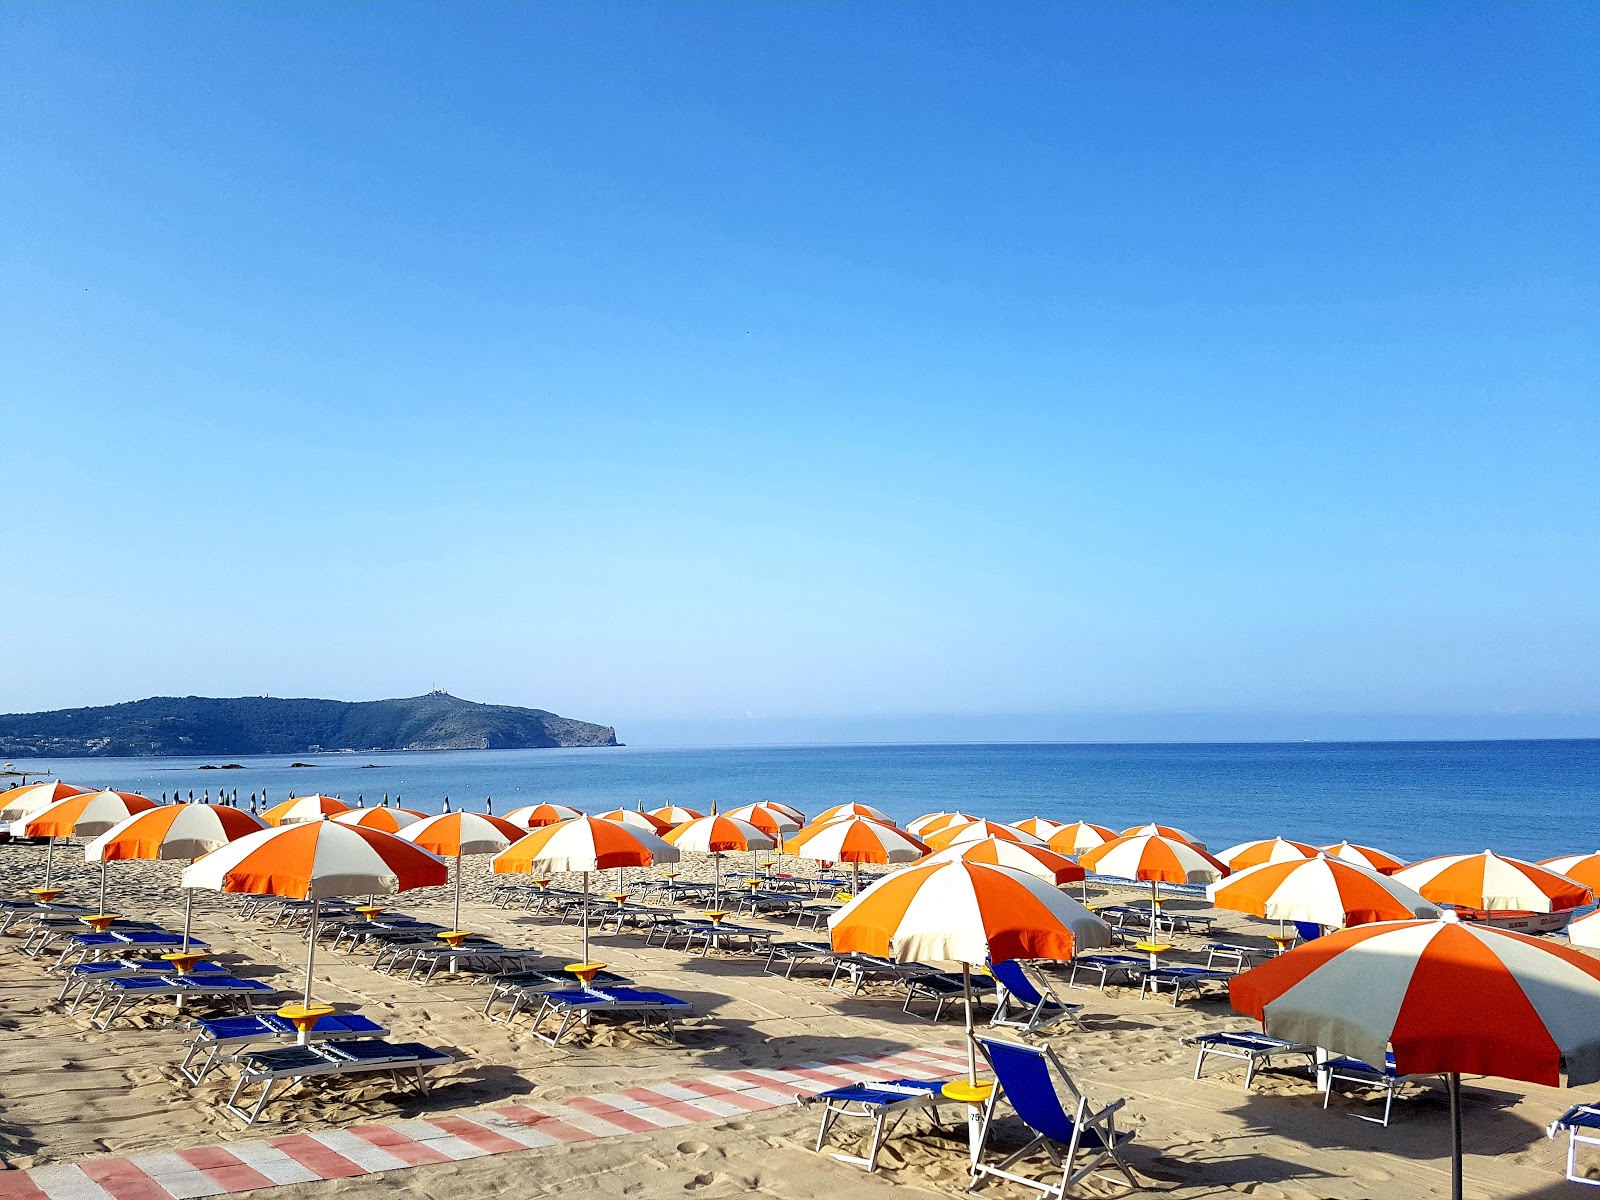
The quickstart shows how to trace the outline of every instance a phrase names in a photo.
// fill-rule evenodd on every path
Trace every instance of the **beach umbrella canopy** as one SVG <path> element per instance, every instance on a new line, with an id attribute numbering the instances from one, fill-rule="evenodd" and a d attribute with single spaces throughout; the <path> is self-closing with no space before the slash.
<path id="1" fill-rule="evenodd" d="M 1320 855 L 1315 858 L 1270 862 L 1246 869 L 1208 886 L 1208 895 L 1214 906 L 1277 921 L 1303 921 L 1327 927 L 1346 927 L 1382 921 L 1438 918 L 1439 910 L 1407 886 L 1368 868 Z"/>
<path id="2" fill-rule="evenodd" d="M 916 837 L 889 824 L 858 817 L 812 824 L 787 839 L 782 846 L 786 853 L 821 862 L 849 862 L 852 866 L 854 882 L 852 891 L 859 891 L 859 872 L 861 863 L 883 864 L 912 861 L 928 853 L 928 847 Z"/>
<path id="3" fill-rule="evenodd" d="M 261 815 L 268 825 L 277 826 L 319 821 L 324 817 L 330 817 L 348 811 L 350 807 L 337 799 L 318 794 L 288 799 L 269 808 Z"/>
<path id="4" fill-rule="evenodd" d="M 759 802 L 767 807 L 776 809 L 786 814 L 799 825 L 803 826 L 807 823 L 805 814 L 800 810 L 792 805 L 783 802 L 767 800 Z"/>
<path id="5" fill-rule="evenodd" d="M 1389 853 L 1371 847 L 1359 845 L 1345 841 L 1330 846 L 1320 847 L 1321 851 L 1332 857 L 1374 870 L 1386 875 L 1390 874 L 1406 865 L 1402 861 Z"/>
<path id="6" fill-rule="evenodd" d="M 1066 824 L 1035 815 L 1013 823 L 1012 827 L 1048 843 L 1049 839 L 1065 827 Z"/>
<path id="7" fill-rule="evenodd" d="M 829 821 L 853 817 L 863 817 L 883 823 L 894 824 L 883 811 L 873 806 L 857 803 L 845 803 L 828 808 L 817 815 L 812 824 L 821 824 Z"/>
<path id="8" fill-rule="evenodd" d="M 335 822 L 375 829 L 389 833 L 396 833 L 425 818 L 428 814 L 396 807 L 350 809 L 331 817 Z"/>
<path id="9" fill-rule="evenodd" d="M 925 814 L 908 823 L 906 829 L 915 836 L 922 837 L 954 824 L 964 824 L 979 819 L 975 816 L 960 812 L 941 812 Z"/>
<path id="10" fill-rule="evenodd" d="M 1045 842 L 1010 825 L 983 820 L 978 820 L 963 824 L 950 826 L 930 834 L 924 839 L 932 850 L 941 850 L 951 845 L 972 843 L 991 838 L 1035 846 L 1044 846 Z"/>
<path id="11" fill-rule="evenodd" d="M 1099 875 L 1151 883 L 1151 941 L 1156 939 L 1160 884 L 1210 884 L 1228 875 L 1230 871 L 1226 865 L 1188 841 L 1172 839 L 1155 833 L 1145 833 L 1119 838 L 1084 852 L 1079 857 L 1080 865 Z"/>
<path id="12" fill-rule="evenodd" d="M 102 865 L 100 910 L 103 914 L 107 863 L 114 860 L 193 860 L 237 839 L 268 827 L 258 816 L 232 807 L 206 804 L 168 804 L 137 812 L 89 842 L 85 848 L 85 862 L 99 861 Z M 192 889 L 185 889 L 185 914 L 182 950 L 186 953 L 189 946 L 193 896 Z"/>
<path id="13" fill-rule="evenodd" d="M 1082 867 L 1066 856 L 1042 846 L 1035 846 L 994 838 L 988 838 L 974 842 L 953 844 L 922 859 L 920 863 L 963 861 L 1011 868 L 1058 885 L 1083 881 L 1087 874 Z"/>
<path id="14" fill-rule="evenodd" d="M 1593 853 L 1558 857 L 1541 861 L 1539 865 L 1549 870 L 1573 880 L 1595 892 L 1600 895 L 1600 850 Z"/>
<path id="15" fill-rule="evenodd" d="M 1392 1051 L 1396 1074 L 1445 1074 L 1451 1102 L 1453 1195 L 1461 1197 L 1460 1073 L 1475 1073 L 1559 1086 L 1563 1064 L 1571 1087 L 1600 1080 L 1600 962 L 1576 950 L 1492 927 L 1443 920 L 1387 922 L 1356 927 L 1319 938 L 1234 978 L 1229 985 L 1233 1008 L 1261 1021 L 1265 1033 L 1382 1065 Z"/>
<path id="16" fill-rule="evenodd" d="M 901 961 L 931 964 L 960 963 L 968 986 L 965 991 L 970 1083 L 976 1080 L 975 1046 L 972 1040 L 971 968 L 1014 959 L 1070 960 L 1075 953 L 1111 945 L 1113 935 L 1105 923 L 1046 881 L 1019 871 L 960 860 L 917 865 L 878 880 L 829 918 L 831 944 L 836 953 L 858 952 Z"/>
<path id="17" fill-rule="evenodd" d="M 30 817 L 44 808 L 60 800 L 76 795 L 83 794 L 89 790 L 59 781 L 52 781 L 15 788 L 0 793 L 0 821 L 20 821 Z"/>
<path id="18" fill-rule="evenodd" d="M 182 886 L 231 893 L 262 894 L 313 900 L 303 1005 L 309 1006 L 315 952 L 318 941 L 315 932 L 321 898 L 396 893 L 421 887 L 439 886 L 448 881 L 445 861 L 394 834 L 323 820 L 280 825 L 243 836 L 201 857 L 183 872 Z"/>
<path id="19" fill-rule="evenodd" d="M 785 811 L 760 803 L 755 803 L 730 811 L 727 815 L 735 819 L 742 820 L 757 827 L 779 841 L 801 828 L 801 822 L 796 821 Z"/>
<path id="20" fill-rule="evenodd" d="M 632 828 L 660 835 L 673 827 L 671 823 L 644 811 L 619 808 L 599 815 L 598 819 L 610 821 Z"/>
<path id="21" fill-rule="evenodd" d="M 579 816 L 529 833 L 495 856 L 490 865 L 493 873 L 574 872 L 583 874 L 583 961 L 589 963 L 588 874 L 612 868 L 647 867 L 658 862 L 667 863 L 679 861 L 678 849 L 651 832 L 590 816 Z"/>
<path id="22" fill-rule="evenodd" d="M 721 855 L 729 852 L 770 850 L 778 845 L 777 839 L 750 823 L 731 817 L 713 814 L 677 826 L 662 836 L 681 851 L 712 854 L 715 873 L 714 903 L 720 905 L 721 883 Z"/>
<path id="23" fill-rule="evenodd" d="M 48 838 L 44 887 L 49 888 L 51 884 L 55 838 L 76 836 L 93 837 L 105 832 L 134 814 L 156 808 L 156 803 L 140 795 L 107 790 L 92 792 L 81 792 L 58 799 L 18 822 L 24 836 Z M 104 912 L 105 873 L 103 868 L 101 883 L 101 911 Z"/>
<path id="24" fill-rule="evenodd" d="M 1064 825 L 1047 839 L 1048 847 L 1063 854 L 1077 855 L 1116 839 L 1119 834 L 1107 827 L 1089 822 L 1079 821 Z"/>
<path id="25" fill-rule="evenodd" d="M 705 817 L 704 813 L 686 807 L 667 805 L 650 811 L 648 815 L 653 816 L 665 822 L 672 828 Z"/>
<path id="26" fill-rule="evenodd" d="M 1309 858 L 1316 858 L 1319 852 L 1315 846 L 1309 846 L 1304 842 L 1291 842 L 1288 838 L 1274 837 L 1255 842 L 1241 842 L 1236 846 L 1230 846 L 1217 856 L 1233 871 L 1242 871 L 1249 867 L 1260 867 L 1263 863 L 1302 862 Z"/>
<path id="27" fill-rule="evenodd" d="M 1589 903 L 1594 897 L 1588 887 L 1540 865 L 1500 856 L 1486 850 L 1480 854 L 1441 856 L 1424 860 L 1395 872 L 1391 876 L 1435 903 L 1486 911 L 1525 911 L 1546 913 L 1564 911 Z"/>
<path id="28" fill-rule="evenodd" d="M 506 819 L 491 815 L 461 811 L 424 817 L 406 826 L 399 834 L 402 838 L 442 858 L 454 860 L 454 910 L 452 930 L 459 930 L 461 926 L 462 873 L 460 859 L 465 855 L 499 854 L 525 835 L 526 831 Z"/>
<path id="29" fill-rule="evenodd" d="M 1175 841 L 1185 842 L 1202 850 L 1206 849 L 1205 844 L 1176 827 L 1158 824 L 1147 824 L 1123 830 L 1120 836 L 1129 837 L 1153 834 Z"/>
<path id="30" fill-rule="evenodd" d="M 542 803 L 516 809 L 506 815 L 505 819 L 515 825 L 525 830 L 541 828 L 584 815 L 578 810 L 569 806 L 551 803 Z"/>
<path id="31" fill-rule="evenodd" d="M 1573 945 L 1593 949 L 1600 949 L 1600 911 L 1596 911 L 1572 921 L 1567 927 L 1566 934 Z"/>

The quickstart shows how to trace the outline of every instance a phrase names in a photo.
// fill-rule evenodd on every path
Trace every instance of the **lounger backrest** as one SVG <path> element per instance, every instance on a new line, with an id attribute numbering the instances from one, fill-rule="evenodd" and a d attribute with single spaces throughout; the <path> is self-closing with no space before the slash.
<path id="1" fill-rule="evenodd" d="M 1032 1129 L 1060 1143 L 1071 1142 L 1075 1122 L 1063 1106 L 1051 1075 L 1050 1063 L 1045 1050 L 1002 1041 L 979 1038 L 979 1043 L 992 1067 L 1001 1090 L 1020 1119 Z"/>
<path id="2" fill-rule="evenodd" d="M 990 964 L 990 971 L 994 978 L 1010 993 L 1026 1004 L 1035 1005 L 1041 1002 L 1044 997 L 1024 970 L 1023 964 L 1017 961 L 1005 961 Z"/>
<path id="3" fill-rule="evenodd" d="M 1293 921 L 1298 935 L 1302 941 L 1309 941 L 1321 937 L 1323 933 L 1323 927 L 1318 923 L 1299 921 Z"/>

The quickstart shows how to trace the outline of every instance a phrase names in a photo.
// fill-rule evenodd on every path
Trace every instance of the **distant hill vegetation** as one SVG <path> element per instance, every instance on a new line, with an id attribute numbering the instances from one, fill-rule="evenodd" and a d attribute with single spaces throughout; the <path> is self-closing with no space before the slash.
<path id="1" fill-rule="evenodd" d="M 543 710 L 469 702 L 440 691 L 417 697 L 364 702 L 260 697 L 225 698 L 157 697 L 109 706 L 0 716 L 0 755 L 12 758 L 291 754 L 337 751 L 554 748 L 618 745 L 613 728 L 562 717 Z"/>

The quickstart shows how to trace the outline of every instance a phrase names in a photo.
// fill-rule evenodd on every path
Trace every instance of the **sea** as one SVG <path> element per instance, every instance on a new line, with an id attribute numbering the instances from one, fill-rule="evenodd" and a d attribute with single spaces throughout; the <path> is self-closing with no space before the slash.
<path id="1" fill-rule="evenodd" d="M 675 805 L 722 812 L 753 801 L 780 800 L 811 814 L 848 800 L 873 805 L 901 824 L 926 812 L 959 810 L 1006 822 L 1037 815 L 1062 821 L 1087 820 L 1119 829 L 1148 822 L 1176 825 L 1216 851 L 1247 840 L 1278 835 L 1320 844 L 1346 840 L 1377 847 L 1409 861 L 1433 855 L 1484 850 L 1534 860 L 1600 848 L 1600 740 L 1341 743 L 876 745 L 332 753 L 222 759 L 164 758 L 15 761 L 12 770 L 51 771 L 68 782 L 141 792 L 155 799 L 237 797 L 241 807 L 319 792 L 368 807 L 386 801 L 426 812 L 462 807 L 499 812 L 547 800 L 595 813 L 620 807 Z"/>

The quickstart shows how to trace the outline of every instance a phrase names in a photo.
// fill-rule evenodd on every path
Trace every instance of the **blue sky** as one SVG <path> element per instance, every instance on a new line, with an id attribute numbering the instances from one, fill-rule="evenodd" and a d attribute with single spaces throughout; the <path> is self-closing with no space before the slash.
<path id="1" fill-rule="evenodd" d="M 5 419 L 0 709 L 18 711 L 176 693 L 384 697 L 432 688 L 615 723 L 636 741 L 820 736 L 958 736 L 1024 716 L 1046 734 L 1329 736 L 1353 719 L 1372 733 L 1600 732 L 1600 75 L 1600 11 L 1594 5 L 6 5 L 0 12 L 0 399 Z"/>

